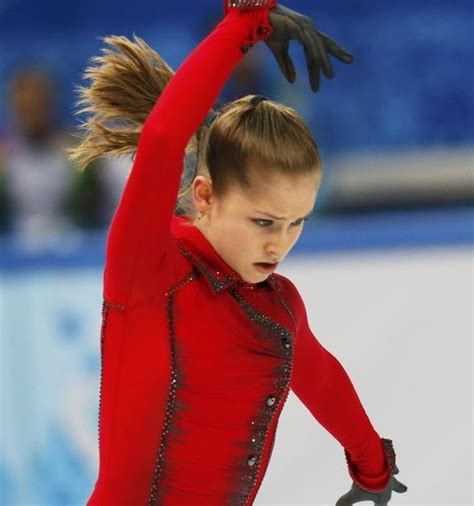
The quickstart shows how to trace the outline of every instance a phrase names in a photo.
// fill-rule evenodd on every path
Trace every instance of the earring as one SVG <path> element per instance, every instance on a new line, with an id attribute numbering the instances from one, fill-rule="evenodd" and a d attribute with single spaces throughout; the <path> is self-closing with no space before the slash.
<path id="1" fill-rule="evenodd" d="M 199 220 L 203 217 L 203 213 L 199 213 L 198 216 L 198 220 Z"/>

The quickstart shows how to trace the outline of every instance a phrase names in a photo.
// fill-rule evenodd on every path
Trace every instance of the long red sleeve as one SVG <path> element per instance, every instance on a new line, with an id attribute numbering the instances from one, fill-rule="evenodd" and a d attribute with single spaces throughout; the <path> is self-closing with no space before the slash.
<path id="1" fill-rule="evenodd" d="M 224 86 L 234 68 L 243 57 L 247 46 L 267 37 L 272 33 L 273 29 L 269 21 L 269 8 L 230 10 L 226 16 L 216 27 L 190 54 L 167 85 L 144 124 L 139 141 L 134 164 L 109 230 L 106 252 L 106 267 L 104 277 L 104 296 L 108 301 L 118 304 L 129 305 L 152 296 L 157 293 L 166 281 L 160 277 L 160 264 L 171 241 L 170 226 L 179 188 L 183 167 L 183 159 L 186 145 L 203 120 Z"/>
<path id="2" fill-rule="evenodd" d="M 299 312 L 298 319 L 299 326 L 297 334 L 291 388 L 322 426 L 335 437 L 349 454 L 357 467 L 359 480 L 367 487 L 374 490 L 383 488 L 388 484 L 389 476 L 380 438 L 374 429 L 364 409 L 349 377 L 340 362 L 327 350 L 319 342 L 310 329 L 303 300 L 294 287 Z"/>

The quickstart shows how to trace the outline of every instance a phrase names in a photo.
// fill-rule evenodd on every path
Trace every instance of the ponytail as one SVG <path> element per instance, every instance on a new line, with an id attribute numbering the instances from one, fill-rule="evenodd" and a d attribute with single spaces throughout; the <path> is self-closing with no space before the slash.
<path id="1" fill-rule="evenodd" d="M 142 127 L 158 98 L 174 73 L 166 61 L 140 38 L 134 35 L 134 42 L 123 36 L 109 36 L 102 39 L 108 47 L 101 50 L 102 55 L 91 58 L 91 65 L 85 69 L 84 78 L 90 81 L 90 86 L 76 86 L 79 97 L 76 103 L 75 115 L 89 114 L 88 118 L 79 126 L 81 141 L 77 146 L 67 149 L 70 159 L 75 162 L 83 169 L 92 161 L 104 155 L 116 156 L 135 153 Z"/>

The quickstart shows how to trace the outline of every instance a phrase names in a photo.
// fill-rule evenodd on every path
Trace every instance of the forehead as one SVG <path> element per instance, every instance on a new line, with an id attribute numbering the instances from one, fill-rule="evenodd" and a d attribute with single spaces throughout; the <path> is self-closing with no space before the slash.
<path id="1" fill-rule="evenodd" d="M 236 186 L 230 195 L 232 201 L 230 205 L 234 205 L 249 207 L 274 214 L 280 216 L 293 215 L 297 214 L 303 216 L 313 207 L 321 179 L 318 173 L 314 172 L 308 174 L 293 176 L 279 175 L 275 175 L 269 178 L 260 178 L 258 181 L 252 180 L 252 187 L 251 191 Z"/>

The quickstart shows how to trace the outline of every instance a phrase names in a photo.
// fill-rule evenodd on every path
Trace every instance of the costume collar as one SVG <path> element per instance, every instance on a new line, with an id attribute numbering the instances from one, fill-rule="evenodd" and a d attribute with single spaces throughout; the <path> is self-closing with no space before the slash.
<path id="1" fill-rule="evenodd" d="M 250 287 L 258 288 L 268 285 L 276 291 L 281 291 L 281 285 L 273 273 L 268 276 L 266 280 L 260 283 L 248 283 L 234 270 L 224 261 L 201 231 L 194 225 L 189 217 L 177 215 L 173 215 L 171 222 L 171 233 L 180 250 L 204 276 L 204 277 L 215 294 L 232 286 L 244 285 Z"/>

